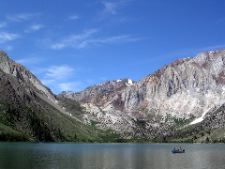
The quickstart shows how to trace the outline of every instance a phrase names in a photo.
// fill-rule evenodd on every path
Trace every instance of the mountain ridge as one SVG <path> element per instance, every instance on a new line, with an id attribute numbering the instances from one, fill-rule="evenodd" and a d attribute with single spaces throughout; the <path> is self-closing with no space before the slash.
<path id="1" fill-rule="evenodd" d="M 13 140 L 22 141 L 78 141 L 89 142 L 98 140 L 101 141 L 104 135 L 98 130 L 86 125 L 82 124 L 80 120 L 68 112 L 63 109 L 56 97 L 51 91 L 51 90 L 46 87 L 29 71 L 26 68 L 10 59 L 5 52 L 0 52 L 0 140 L 11 141 Z M 76 109 L 80 108 L 75 106 L 74 109 L 78 111 L 82 111 Z"/>
<path id="2" fill-rule="evenodd" d="M 111 128 L 125 137 L 129 137 L 135 135 L 138 121 L 145 121 L 145 128 L 141 131 L 139 131 L 139 135 L 150 130 L 155 130 L 159 128 L 161 123 L 165 123 L 169 119 L 173 119 L 171 123 L 175 124 L 174 119 L 185 119 L 183 120 L 190 123 L 195 119 L 200 118 L 203 113 L 223 104 L 225 100 L 224 89 L 225 81 L 224 71 L 225 73 L 225 50 L 217 50 L 215 51 L 203 52 L 194 57 L 190 58 L 179 59 L 171 63 L 164 66 L 160 69 L 138 81 L 134 85 L 121 87 L 119 89 L 120 83 L 111 82 L 114 86 L 110 85 L 110 81 L 108 84 L 90 87 L 78 93 L 63 93 L 59 94 L 59 97 L 65 97 L 80 102 L 85 108 L 87 113 L 83 115 L 83 121 L 88 124 L 94 120 L 96 124 L 99 128 Z M 165 128 L 172 126 L 168 123 Z M 162 132 L 167 133 L 167 131 L 162 131 Z"/>
<path id="3" fill-rule="evenodd" d="M 225 142 L 224 136 L 225 132 L 225 118 L 224 114 L 225 110 L 225 50 L 219 50 L 201 53 L 192 58 L 179 59 L 171 63 L 164 66 L 160 69 L 138 81 L 133 81 L 130 79 L 122 79 L 109 81 L 87 88 L 79 93 L 65 92 L 55 95 L 50 89 L 45 86 L 28 70 L 23 66 L 11 60 L 5 52 L 0 51 L 0 140 L 35 141 L 52 141 L 101 142 L 135 141 L 160 142 Z"/>

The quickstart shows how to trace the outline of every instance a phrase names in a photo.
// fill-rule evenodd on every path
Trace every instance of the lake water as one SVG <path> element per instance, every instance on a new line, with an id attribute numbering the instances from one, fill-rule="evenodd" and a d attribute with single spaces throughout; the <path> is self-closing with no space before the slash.
<path id="1" fill-rule="evenodd" d="M 51 144 L 40 143 L 36 144 L 26 143 L 0 143 L 0 169 L 225 169 L 225 145 L 221 144 L 215 144 L 211 145 L 203 144 L 182 144 L 181 146 L 186 149 L 186 153 L 182 154 L 172 154 L 171 150 L 175 144 Z"/>

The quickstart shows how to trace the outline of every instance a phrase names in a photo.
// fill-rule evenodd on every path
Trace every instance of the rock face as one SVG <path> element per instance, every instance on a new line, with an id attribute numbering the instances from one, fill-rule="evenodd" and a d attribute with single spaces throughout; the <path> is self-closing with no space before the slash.
<path id="1" fill-rule="evenodd" d="M 24 67 L 16 63 L 7 56 L 7 54 L 1 51 L 0 54 L 0 140 L 17 140 L 50 141 L 80 141 L 78 140 L 87 141 L 97 137 L 96 133 L 85 126 L 75 117 L 70 113 L 64 110 L 53 93 L 46 87 L 31 73 Z"/>
<path id="2" fill-rule="evenodd" d="M 124 138 L 143 138 L 158 141 L 175 140 L 173 139 L 186 140 L 191 140 L 195 142 L 209 141 L 213 142 L 221 141 L 225 142 L 224 136 L 225 132 L 225 69 L 225 50 L 220 50 L 202 53 L 192 58 L 180 59 L 161 68 L 161 69 L 139 81 L 135 82 L 129 79 L 110 81 L 94 86 L 90 87 L 85 90 L 78 93 L 68 92 L 63 92 L 56 96 L 46 87 L 30 72 L 24 67 L 16 63 L 8 57 L 6 53 L 0 51 L 0 140 L 26 140 L 49 141 L 105 141 L 103 140 L 113 141 L 105 137 L 111 137 L 116 134 L 109 135 L 95 128 L 106 129 L 110 129 L 118 133 Z"/>
<path id="3" fill-rule="evenodd" d="M 64 92 L 59 95 L 59 98 L 68 98 L 81 103 L 86 108 L 87 112 L 83 115 L 82 120 L 87 123 L 94 123 L 101 128 L 110 128 L 126 136 L 129 136 L 137 134 L 137 122 L 144 121 L 144 129 L 141 133 L 161 127 L 160 123 L 169 124 L 174 122 L 170 119 L 186 119 L 192 120 L 195 118 L 199 118 L 210 110 L 221 105 L 225 102 L 225 50 L 219 50 L 217 51 L 213 51 L 201 53 L 192 58 L 180 59 L 161 68 L 161 69 L 137 82 L 133 82 L 127 79 L 115 81 L 109 81 L 105 83 L 88 88 L 85 90 L 78 93 L 68 92 Z"/>
<path id="4" fill-rule="evenodd" d="M 87 124 L 94 124 L 102 129 L 112 129 L 120 133 L 130 136 L 133 131 L 133 127 L 135 127 L 132 120 L 134 118 L 129 116 L 122 111 L 123 107 L 121 99 L 121 92 L 136 83 L 129 79 L 125 79 L 121 80 L 111 81 L 106 81 L 105 83 L 88 88 L 82 92 L 78 93 L 68 92 L 63 92 L 58 96 L 59 100 L 66 98 L 79 102 L 85 109 L 85 111 L 81 118 L 82 121 Z"/>
<path id="5" fill-rule="evenodd" d="M 54 94 L 45 86 L 31 73 L 24 67 L 22 65 L 18 64 L 9 58 L 5 52 L 1 51 L 0 52 L 0 68 L 4 73 L 9 74 L 15 77 L 19 80 L 32 85 L 39 90 L 39 92 L 45 96 L 50 100 L 54 102 L 56 102 L 56 100 Z"/>

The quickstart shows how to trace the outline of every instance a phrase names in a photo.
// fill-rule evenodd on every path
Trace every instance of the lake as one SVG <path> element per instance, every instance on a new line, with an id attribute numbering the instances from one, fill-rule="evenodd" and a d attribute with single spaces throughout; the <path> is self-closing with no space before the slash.
<path id="1" fill-rule="evenodd" d="M 64 144 L 44 143 L 39 143 L 35 144 L 29 143 L 0 143 L 0 169 L 220 169 L 225 168 L 225 145 L 221 144 L 182 144 L 180 145 L 186 149 L 186 153 L 182 154 L 172 154 L 171 150 L 175 144 L 73 144 L 68 143 Z"/>

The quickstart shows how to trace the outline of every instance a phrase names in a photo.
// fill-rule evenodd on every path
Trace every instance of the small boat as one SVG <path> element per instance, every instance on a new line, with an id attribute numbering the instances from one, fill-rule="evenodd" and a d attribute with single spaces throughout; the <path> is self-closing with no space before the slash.
<path id="1" fill-rule="evenodd" d="M 173 154 L 178 153 L 185 153 L 185 149 L 180 149 L 182 148 L 178 149 L 175 148 L 171 151 Z"/>

